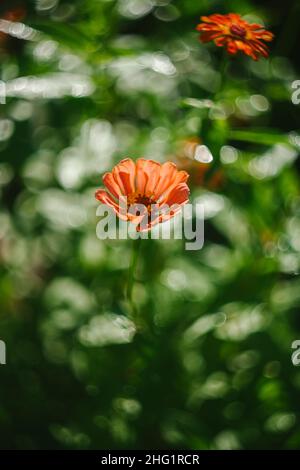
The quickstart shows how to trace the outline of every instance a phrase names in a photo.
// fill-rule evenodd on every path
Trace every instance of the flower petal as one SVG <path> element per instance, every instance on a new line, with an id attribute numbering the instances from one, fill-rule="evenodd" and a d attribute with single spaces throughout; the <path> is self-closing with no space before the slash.
<path id="1" fill-rule="evenodd" d="M 122 192 L 120 187 L 117 183 L 112 174 L 113 173 L 105 173 L 103 176 L 103 182 L 106 187 L 111 194 L 117 199 L 118 199 L 122 196 Z"/>
<path id="2" fill-rule="evenodd" d="M 136 167 L 136 182 L 137 192 L 143 195 L 150 196 L 152 195 L 157 184 L 159 177 L 161 165 L 160 163 L 153 160 L 148 160 L 141 158 L 137 160 Z"/>
<path id="3" fill-rule="evenodd" d="M 163 194 L 170 185 L 174 179 L 178 170 L 174 162 L 165 162 L 161 167 L 160 172 L 159 179 L 156 187 L 154 191 L 154 197 L 157 199 Z"/>
<path id="4" fill-rule="evenodd" d="M 172 188 L 172 189 L 169 193 L 167 198 L 164 200 L 164 204 L 166 204 L 170 207 L 174 204 L 179 204 L 179 205 L 187 203 L 189 199 L 189 196 L 190 192 L 188 187 L 186 183 L 181 183 L 176 186 Z"/>
<path id="5" fill-rule="evenodd" d="M 225 15 L 217 14 L 201 17 L 202 23 L 198 24 L 196 28 L 200 33 L 200 40 L 204 43 L 212 41 L 219 47 L 225 47 L 230 55 L 234 55 L 240 51 L 257 61 L 261 56 L 266 58 L 269 54 L 268 48 L 262 41 L 271 42 L 275 36 L 271 32 L 266 30 L 262 25 L 255 23 L 249 23 L 238 14 L 234 13 L 230 13 Z"/>
<path id="6" fill-rule="evenodd" d="M 189 177 L 189 174 L 185 171 L 180 171 L 176 170 L 173 174 L 171 174 L 169 179 L 162 179 L 162 183 L 158 186 L 155 195 L 156 198 L 159 202 L 161 204 L 165 203 L 165 202 L 169 195 L 175 187 L 176 187 L 181 183 L 186 183 Z"/>
<path id="7" fill-rule="evenodd" d="M 128 220 L 128 217 L 126 207 L 122 207 L 117 203 L 115 201 L 109 193 L 107 193 L 104 189 L 100 189 L 96 191 L 95 196 L 97 200 L 110 207 L 111 207 L 118 216 L 120 218 L 123 220 Z"/>
<path id="8" fill-rule="evenodd" d="M 135 164 L 132 159 L 128 158 L 123 160 L 117 165 L 113 168 L 112 173 L 115 180 L 117 184 L 120 188 L 123 195 L 127 195 L 133 193 L 135 190 L 135 173 L 136 169 Z"/>

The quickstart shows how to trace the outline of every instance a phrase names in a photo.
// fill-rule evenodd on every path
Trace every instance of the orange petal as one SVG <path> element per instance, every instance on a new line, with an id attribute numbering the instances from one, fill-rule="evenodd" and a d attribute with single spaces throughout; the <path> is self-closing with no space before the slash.
<path id="1" fill-rule="evenodd" d="M 151 196 L 157 183 L 159 176 L 161 165 L 160 163 L 153 160 L 149 160 L 141 158 L 137 160 L 136 167 L 136 182 L 137 192 L 143 195 Z"/>
<path id="2" fill-rule="evenodd" d="M 222 47 L 222 46 L 226 45 L 226 43 L 228 40 L 229 39 L 225 36 L 221 36 L 221 37 L 215 39 L 215 43 L 218 47 Z"/>
<path id="3" fill-rule="evenodd" d="M 189 194 L 190 192 L 188 187 L 186 183 L 180 183 L 172 189 L 168 196 L 164 202 L 165 205 L 166 203 L 169 207 L 175 204 L 185 204 L 189 199 Z"/>
<path id="4" fill-rule="evenodd" d="M 175 178 L 177 171 L 178 171 L 176 166 L 175 163 L 171 162 L 166 162 L 161 166 L 160 173 L 158 183 L 155 189 L 154 194 L 155 199 L 157 199 L 163 194 L 173 181 Z"/>
<path id="5" fill-rule="evenodd" d="M 147 160 L 143 159 L 138 159 L 136 163 L 136 189 L 138 193 L 143 194 L 147 183 L 148 178 L 144 170 L 145 165 Z"/>
<path id="6" fill-rule="evenodd" d="M 136 170 L 135 163 L 129 158 L 123 160 L 117 165 L 113 168 L 112 172 L 113 176 L 123 195 L 127 195 L 133 193 L 135 190 L 135 168 Z"/>
<path id="7" fill-rule="evenodd" d="M 256 37 L 260 37 L 258 38 L 268 42 L 272 41 L 274 38 L 274 34 L 268 31 L 261 31 L 256 33 Z"/>
<path id="8" fill-rule="evenodd" d="M 149 160 L 148 163 L 147 168 L 144 170 L 148 172 L 148 179 L 145 190 L 145 195 L 149 196 L 149 197 L 153 195 L 154 192 L 158 182 L 160 175 L 161 164 L 158 162 L 153 161 Z"/>
<path id="9" fill-rule="evenodd" d="M 229 20 L 234 23 L 245 23 L 242 19 L 240 15 L 235 13 L 230 13 L 226 15 Z"/>
<path id="10" fill-rule="evenodd" d="M 120 187 L 116 182 L 116 181 L 113 176 L 112 173 L 105 173 L 103 176 L 103 182 L 106 187 L 111 194 L 117 199 L 118 199 L 122 196 L 122 192 Z"/>
<path id="11" fill-rule="evenodd" d="M 205 32 L 211 32 L 220 31 L 221 29 L 218 25 L 214 24 L 206 23 L 200 23 L 202 24 L 198 24 L 196 28 L 198 31 Z"/>
<path id="12" fill-rule="evenodd" d="M 161 204 L 165 203 L 169 195 L 173 190 L 176 187 L 181 183 L 186 183 L 189 177 L 189 174 L 185 171 L 177 171 L 176 169 L 176 171 L 171 180 L 171 181 L 168 182 L 167 186 L 165 186 L 157 198 Z"/>
<path id="13" fill-rule="evenodd" d="M 120 205 L 115 202 L 111 195 L 104 190 L 100 189 L 96 191 L 95 196 L 97 200 L 110 207 L 111 207 L 118 216 L 120 218 L 123 220 L 128 220 L 128 216 L 126 210 L 126 208 L 122 208 Z"/>
<path id="14" fill-rule="evenodd" d="M 264 28 L 261 24 L 255 23 L 250 23 L 248 27 L 252 30 L 257 31 L 255 30 L 259 31 L 264 30 Z"/>
<path id="15" fill-rule="evenodd" d="M 237 41 L 233 40 L 228 40 L 227 45 L 227 49 L 228 53 L 233 55 L 237 53 L 238 49 L 237 45 Z"/>
<path id="16" fill-rule="evenodd" d="M 268 49 L 266 45 L 259 41 L 249 41 L 248 45 L 245 48 L 245 53 L 250 56 L 255 60 L 258 60 L 260 56 L 267 58 L 269 54 Z"/>
<path id="17" fill-rule="evenodd" d="M 224 38 L 224 37 L 220 31 L 214 32 L 216 31 L 211 31 L 213 32 L 208 32 L 202 33 L 202 35 L 200 37 L 201 41 L 205 43 L 208 42 L 215 40 L 221 39 Z"/>

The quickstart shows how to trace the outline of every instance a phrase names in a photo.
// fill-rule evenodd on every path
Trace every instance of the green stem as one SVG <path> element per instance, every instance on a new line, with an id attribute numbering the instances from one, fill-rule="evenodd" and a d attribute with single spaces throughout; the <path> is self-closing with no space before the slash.
<path id="1" fill-rule="evenodd" d="M 224 50 L 223 52 L 223 56 L 220 64 L 220 68 L 219 71 L 221 79 L 220 78 L 220 83 L 218 89 L 215 93 L 214 96 L 214 101 L 223 90 L 226 83 L 227 75 L 227 71 L 229 64 L 229 60 L 227 51 Z"/>
<path id="2" fill-rule="evenodd" d="M 139 255 L 139 251 L 141 243 L 141 238 L 136 239 L 138 240 L 133 240 L 131 259 L 128 274 L 127 286 L 126 291 L 126 296 L 127 300 L 130 305 L 132 310 L 132 313 L 135 317 L 135 308 L 132 296 L 133 287 L 135 278 L 135 273 Z"/>

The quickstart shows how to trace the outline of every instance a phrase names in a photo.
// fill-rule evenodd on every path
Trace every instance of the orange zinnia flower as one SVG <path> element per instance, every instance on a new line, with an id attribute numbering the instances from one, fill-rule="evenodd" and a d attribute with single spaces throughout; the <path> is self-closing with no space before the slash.
<path id="1" fill-rule="evenodd" d="M 197 26 L 197 30 L 201 32 L 200 38 L 202 42 L 214 41 L 216 45 L 220 47 L 225 46 L 229 54 L 234 55 L 240 50 L 257 61 L 261 56 L 268 58 L 268 48 L 262 41 L 272 41 L 274 35 L 268 31 L 261 25 L 255 23 L 251 24 L 241 18 L 240 14 L 230 13 L 224 15 L 220 14 L 216 14 L 201 17 L 202 23 Z"/>
<path id="2" fill-rule="evenodd" d="M 150 229 L 155 225 L 170 219 L 180 210 L 182 205 L 188 202 L 189 194 L 189 189 L 186 183 L 189 176 L 187 172 L 183 171 L 178 171 L 176 165 L 171 162 L 166 162 L 162 164 L 155 161 L 141 158 L 134 162 L 131 158 L 126 158 L 116 165 L 111 172 L 107 173 L 103 176 L 103 182 L 109 192 L 103 189 L 97 190 L 95 195 L 98 200 L 111 207 L 118 216 L 120 218 L 137 224 L 136 231 L 145 231 Z"/>

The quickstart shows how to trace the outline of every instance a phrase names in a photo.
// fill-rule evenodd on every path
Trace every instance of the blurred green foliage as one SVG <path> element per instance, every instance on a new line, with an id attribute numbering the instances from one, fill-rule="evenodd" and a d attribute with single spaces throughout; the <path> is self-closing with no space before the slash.
<path id="1" fill-rule="evenodd" d="M 0 105 L 0 338 L 7 343 L 7 365 L 0 365 L 0 447 L 4 449 L 138 449 L 143 448 L 220 449 L 294 449 L 300 446 L 299 412 L 300 370 L 291 363 L 291 343 L 300 337 L 300 256 L 299 129 L 300 107 L 291 103 L 292 82 L 300 77 L 298 48 L 300 12 L 299 1 L 133 0 L 20 0 L 0 2 L 1 16 L 7 22 L 16 22 L 6 35 L 0 27 L 1 80 L 6 84 L 6 102 Z M 190 161 L 192 201 L 206 204 L 205 247 L 199 252 L 185 251 L 182 241 L 145 240 L 142 246 L 133 297 L 145 328 L 136 331 L 123 299 L 131 247 L 129 241 L 97 240 L 94 190 L 101 185 L 101 175 L 126 155 L 182 162 L 180 142 L 197 138 L 211 150 L 214 160 L 204 172 L 202 164 Z M 229 61 L 225 80 L 221 83 L 220 73 L 223 51 L 212 44 L 202 46 L 194 29 L 201 14 L 235 11 L 262 22 L 276 34 L 269 59 L 256 62 L 240 55 Z"/>

